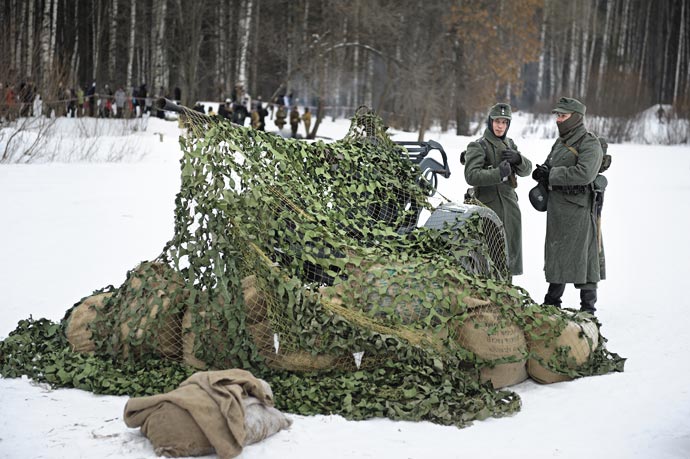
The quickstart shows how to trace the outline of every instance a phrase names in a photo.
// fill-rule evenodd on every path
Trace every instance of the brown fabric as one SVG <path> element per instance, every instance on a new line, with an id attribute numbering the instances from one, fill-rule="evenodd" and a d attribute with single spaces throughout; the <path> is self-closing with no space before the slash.
<path id="1" fill-rule="evenodd" d="M 555 319 L 551 321 L 547 320 L 531 334 L 528 334 L 528 344 L 531 354 L 538 358 L 529 359 L 527 369 L 529 376 L 536 381 L 543 384 L 547 384 L 573 380 L 570 376 L 551 371 L 546 366 L 555 353 L 557 348 L 566 346 L 570 348 L 568 352 L 568 368 L 575 369 L 587 362 L 593 350 L 597 348 L 599 333 L 595 322 L 585 320 L 580 323 L 570 320 L 559 336 L 552 340 L 548 339 L 539 339 L 534 337 L 549 336 L 548 329 L 556 325 Z"/>
<path id="2" fill-rule="evenodd" d="M 259 400 L 254 397 L 248 397 L 244 399 L 245 413 L 245 425 L 246 431 L 245 446 L 257 443 L 283 429 L 287 428 L 292 424 L 292 420 L 274 407 L 262 404 Z M 261 380 L 261 381 L 268 388 L 268 384 Z"/>
<path id="3" fill-rule="evenodd" d="M 242 452 L 246 437 L 243 397 L 250 396 L 256 397 L 263 405 L 273 406 L 272 396 L 267 394 L 259 380 L 245 370 L 234 369 L 218 371 L 198 372 L 182 383 L 177 389 L 165 394 L 130 399 L 125 406 L 124 421 L 128 427 L 141 427 L 145 436 L 154 429 L 148 418 L 159 409 L 163 403 L 171 403 L 188 412 L 221 459 L 235 457 Z M 159 419 L 164 423 L 154 428 L 161 438 L 167 436 L 161 434 L 162 429 L 175 429 L 175 426 L 164 426 L 171 423 L 166 419 Z M 186 439 L 183 434 L 177 434 L 179 444 L 191 443 L 194 439 Z M 158 448 L 166 445 L 153 445 Z"/>
<path id="4" fill-rule="evenodd" d="M 470 309 L 469 316 L 459 328 L 457 341 L 460 345 L 476 354 L 480 358 L 488 361 L 509 358 L 515 361 L 496 364 L 493 368 L 483 367 L 480 372 L 481 381 L 491 381 L 495 389 L 516 384 L 525 381 L 528 376 L 526 366 L 527 345 L 523 331 L 514 323 L 504 323 L 500 310 L 494 306 L 481 306 Z M 462 300 L 466 303 L 472 298 L 467 297 Z"/>
<path id="5" fill-rule="evenodd" d="M 162 402 L 153 409 L 141 427 L 141 431 L 152 443 L 156 454 L 160 456 L 173 457 L 196 456 L 214 454 L 215 450 L 205 435 L 189 412 L 170 402 Z"/>
<path id="6" fill-rule="evenodd" d="M 73 352 L 86 353 L 94 353 L 95 347 L 92 332 L 88 327 L 96 318 L 101 311 L 107 299 L 111 297 L 114 293 L 100 293 L 89 297 L 85 299 L 71 311 L 66 325 L 65 334 L 68 341 Z"/>

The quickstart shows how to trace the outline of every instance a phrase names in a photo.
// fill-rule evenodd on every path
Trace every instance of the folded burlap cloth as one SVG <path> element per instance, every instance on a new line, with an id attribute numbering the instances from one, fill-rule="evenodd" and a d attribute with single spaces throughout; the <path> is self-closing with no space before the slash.
<path id="1" fill-rule="evenodd" d="M 249 372 L 241 369 L 200 372 L 194 374 L 169 393 L 129 399 L 124 410 L 124 421 L 128 427 L 140 427 L 143 434 L 152 441 L 157 454 L 171 456 L 190 454 L 198 455 L 212 453 L 208 448 L 208 443 L 212 446 L 219 458 L 231 458 L 240 454 L 245 443 L 246 435 L 244 419 L 245 413 L 243 397 L 253 396 L 266 406 L 273 406 L 272 394 L 267 394 L 258 379 Z M 175 444 L 187 445 L 181 450 L 176 451 L 163 444 L 157 445 L 155 439 L 165 439 L 162 443 L 169 442 L 171 438 L 175 439 Z M 207 443 L 200 436 L 200 432 L 208 439 Z M 190 438 L 179 438 L 186 435 Z"/>

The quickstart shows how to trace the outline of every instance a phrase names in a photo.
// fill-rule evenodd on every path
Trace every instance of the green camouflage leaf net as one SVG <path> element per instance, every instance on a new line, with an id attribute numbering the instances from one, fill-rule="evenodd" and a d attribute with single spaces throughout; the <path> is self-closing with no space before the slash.
<path id="1" fill-rule="evenodd" d="M 623 359 L 607 351 L 595 318 L 534 304 L 524 290 L 509 283 L 504 250 L 496 251 L 487 235 L 492 223 L 476 214 L 462 223 L 435 228 L 416 227 L 420 212 L 438 210 L 427 201 L 432 188 L 400 147 L 390 140 L 380 119 L 368 111 L 359 111 L 343 141 L 309 143 L 241 127 L 183 109 L 188 134 L 180 138 L 182 185 L 176 200 L 174 236 L 156 260 L 140 263 L 119 288 L 108 287 L 78 302 L 68 313 L 56 333 L 48 321 L 24 321 L 0 346 L 0 374 L 10 377 L 22 374 L 60 386 L 72 386 L 103 393 L 138 395 L 169 389 L 196 369 L 245 368 L 271 382 L 278 407 L 298 414 L 337 413 L 354 420 L 382 416 L 463 426 L 476 419 L 509 415 L 519 410 L 521 400 L 513 391 L 493 389 L 525 379 L 529 360 L 544 378 L 554 376 L 566 379 L 623 370 Z M 574 341 L 563 342 L 563 332 L 574 327 Z"/>

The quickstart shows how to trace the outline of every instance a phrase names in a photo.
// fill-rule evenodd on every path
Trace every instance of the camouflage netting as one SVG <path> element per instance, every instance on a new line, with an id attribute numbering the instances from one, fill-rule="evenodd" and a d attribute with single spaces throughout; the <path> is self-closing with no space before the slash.
<path id="1" fill-rule="evenodd" d="M 43 321 L 24 321 L 0 346 L 0 372 L 5 376 L 24 374 L 59 385 L 73 386 L 106 393 L 143 394 L 170 388 L 196 369 L 245 368 L 272 383 L 278 408 L 301 414 L 338 413 L 354 420 L 382 416 L 463 426 L 475 419 L 511 414 L 520 409 L 520 398 L 513 392 L 499 388 L 526 380 L 529 370 L 540 383 L 623 370 L 623 359 L 607 351 L 594 317 L 535 305 L 524 290 L 509 282 L 500 225 L 477 212 L 463 219 L 417 228 L 419 211 L 446 212 L 450 202 L 431 207 L 427 197 L 434 192 L 419 170 L 387 136 L 380 119 L 368 112 L 358 112 L 345 139 L 331 143 L 309 143 L 237 126 L 182 109 L 189 134 L 182 138 L 182 187 L 176 199 L 175 234 L 156 260 L 144 262 L 131 271 L 120 288 L 109 287 L 75 304 L 59 326 Z"/>

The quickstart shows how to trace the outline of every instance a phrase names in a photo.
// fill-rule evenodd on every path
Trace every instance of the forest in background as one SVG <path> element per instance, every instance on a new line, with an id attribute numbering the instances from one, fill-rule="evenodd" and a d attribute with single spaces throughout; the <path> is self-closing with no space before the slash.
<path id="1" fill-rule="evenodd" d="M 360 104 L 367 105 L 382 115 L 391 126 L 423 133 L 433 122 L 468 135 L 471 121 L 497 101 L 508 101 L 517 109 L 547 113 L 557 98 L 565 94 L 586 101 L 589 113 L 626 118 L 657 103 L 672 104 L 677 114 L 687 117 L 690 112 L 690 69 L 689 6 L 686 0 L 571 0 L 563 3 L 553 0 L 349 0 L 3 0 L 0 9 L 0 80 L 5 85 L 33 81 L 46 101 L 57 98 L 59 85 L 83 88 L 95 81 L 99 90 L 106 84 L 129 91 L 145 82 L 152 95 L 169 95 L 179 87 L 183 104 L 190 106 L 197 100 L 226 100 L 238 85 L 255 99 L 269 100 L 288 93 L 297 104 L 313 106 L 318 116 L 351 116 Z"/>

